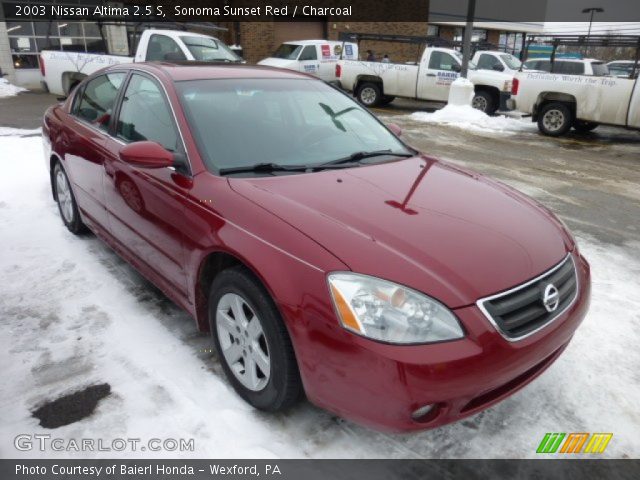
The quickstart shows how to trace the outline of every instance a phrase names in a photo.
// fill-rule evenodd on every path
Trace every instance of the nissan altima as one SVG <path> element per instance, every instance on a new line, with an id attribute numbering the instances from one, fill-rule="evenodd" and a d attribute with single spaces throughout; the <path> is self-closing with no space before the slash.
<path id="1" fill-rule="evenodd" d="M 191 315 L 200 331 L 209 331 L 226 375 L 239 396 L 258 410 L 283 411 L 305 396 L 314 404 L 362 424 L 394 431 L 431 428 L 475 414 L 519 390 L 548 368 L 566 348 L 588 309 L 591 271 L 568 230 L 550 211 L 517 191 L 481 175 L 438 160 L 407 145 L 396 125 L 385 125 L 346 94 L 308 75 L 261 66 L 157 64 L 115 65 L 87 77 L 65 102 L 49 109 L 44 116 L 43 136 L 53 195 L 66 228 L 76 235 L 91 230 Z"/>

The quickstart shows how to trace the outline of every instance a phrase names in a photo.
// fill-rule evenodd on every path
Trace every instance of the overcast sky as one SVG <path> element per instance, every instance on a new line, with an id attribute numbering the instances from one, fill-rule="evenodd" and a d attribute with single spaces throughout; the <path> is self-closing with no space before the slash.
<path id="1" fill-rule="evenodd" d="M 640 35 L 640 22 L 600 22 L 594 21 L 591 30 L 591 34 L 608 34 L 610 33 L 623 35 Z M 586 34 L 588 30 L 589 22 L 545 22 L 545 31 L 550 33 L 565 34 Z M 597 12 L 594 17 L 597 18 Z"/>

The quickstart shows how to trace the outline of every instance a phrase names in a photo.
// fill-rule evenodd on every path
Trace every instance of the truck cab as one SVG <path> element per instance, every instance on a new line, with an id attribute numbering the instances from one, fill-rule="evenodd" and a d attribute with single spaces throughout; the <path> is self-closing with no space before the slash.
<path id="1" fill-rule="evenodd" d="M 520 70 L 522 63 L 518 58 L 506 52 L 482 50 L 475 53 L 471 61 L 476 65 L 478 70 L 487 70 L 501 72 L 514 75 L 513 74 Z"/>
<path id="2" fill-rule="evenodd" d="M 322 40 L 302 40 L 282 43 L 271 56 L 258 62 L 259 65 L 264 65 L 287 69 L 312 74 L 329 83 L 337 82 L 335 71 L 335 66 L 340 58 L 353 60 L 358 58 L 358 47 L 356 43 Z"/>

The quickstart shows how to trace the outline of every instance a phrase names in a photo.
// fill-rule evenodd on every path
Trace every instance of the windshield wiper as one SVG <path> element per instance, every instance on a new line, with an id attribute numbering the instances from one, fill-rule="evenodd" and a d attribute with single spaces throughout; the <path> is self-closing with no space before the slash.
<path id="1" fill-rule="evenodd" d="M 240 173 L 260 173 L 283 172 L 291 171 L 295 172 L 300 171 L 305 171 L 311 168 L 311 167 L 303 165 L 292 165 L 290 166 L 273 163 L 258 163 L 258 164 L 234 167 L 223 168 L 219 169 L 219 174 L 222 175 Z"/>
<path id="2" fill-rule="evenodd" d="M 404 152 L 394 152 L 389 149 L 384 150 L 370 151 L 362 151 L 356 152 L 348 156 L 313 166 L 313 168 L 331 168 L 332 166 L 354 162 L 367 158 L 382 156 L 392 156 L 409 158 L 414 156 L 414 153 Z"/>

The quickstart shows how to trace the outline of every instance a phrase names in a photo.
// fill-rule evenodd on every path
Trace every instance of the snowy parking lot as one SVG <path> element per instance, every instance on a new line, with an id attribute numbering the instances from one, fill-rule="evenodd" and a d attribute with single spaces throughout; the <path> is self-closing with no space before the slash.
<path id="1" fill-rule="evenodd" d="M 270 415 L 254 411 L 237 396 L 225 380 L 208 336 L 197 332 L 193 321 L 94 236 L 74 237 L 63 226 L 51 194 L 38 131 L 0 128 L 0 252 L 0 362 L 3 366 L 0 387 L 0 456 L 5 458 L 36 457 L 131 457 L 256 458 L 535 458 L 535 450 L 546 432 L 613 432 L 605 457 L 640 457 L 640 357 L 637 346 L 640 342 L 640 168 L 640 134 L 606 130 L 586 137 L 555 140 L 540 137 L 526 120 L 498 119 L 482 125 L 462 125 L 420 114 L 392 111 L 382 112 L 383 119 L 403 126 L 406 140 L 425 151 L 493 176 L 529 194 L 561 216 L 575 233 L 580 249 L 592 265 L 593 293 L 591 310 L 564 354 L 548 371 L 523 390 L 497 405 L 460 423 L 418 433 L 397 435 L 379 433 L 339 419 L 305 402 L 286 414 Z M 101 438 L 109 446 L 114 438 L 194 439 L 194 452 L 121 452 L 17 451 L 13 443 L 16 435 L 42 433 L 63 439 Z M 59 428 L 43 429 L 31 413 L 44 403 L 86 387 L 106 383 L 112 393 L 100 401 L 92 416 Z"/>

